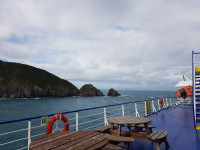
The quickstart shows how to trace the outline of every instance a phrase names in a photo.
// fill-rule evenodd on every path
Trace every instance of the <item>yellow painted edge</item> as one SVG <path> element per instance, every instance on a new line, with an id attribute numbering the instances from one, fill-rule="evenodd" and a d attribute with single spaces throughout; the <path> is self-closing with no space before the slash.
<path id="1" fill-rule="evenodd" d="M 195 72 L 200 72 L 200 68 L 195 68 Z"/>
<path id="2" fill-rule="evenodd" d="M 200 125 L 196 125 L 196 129 L 199 130 L 200 130 Z"/>

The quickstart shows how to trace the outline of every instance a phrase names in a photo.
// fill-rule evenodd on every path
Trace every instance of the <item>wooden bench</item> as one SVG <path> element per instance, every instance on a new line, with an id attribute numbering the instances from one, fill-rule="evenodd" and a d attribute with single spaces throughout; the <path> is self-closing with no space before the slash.
<path id="1" fill-rule="evenodd" d="M 103 133 L 109 133 L 110 127 L 112 126 L 108 125 L 104 125 L 106 126 L 101 126 L 94 129 L 94 131 L 100 132 Z"/>
<path id="2" fill-rule="evenodd" d="M 163 141 L 165 143 L 166 147 L 170 147 L 169 146 L 167 139 L 167 131 L 165 130 L 154 130 L 153 133 L 150 134 L 147 138 L 152 141 L 154 142 L 156 149 L 156 150 L 160 150 L 160 145 Z"/>
<path id="3" fill-rule="evenodd" d="M 109 143 L 102 148 L 99 150 L 123 150 L 123 148 L 117 145 L 111 144 Z"/>
<path id="4" fill-rule="evenodd" d="M 126 144 L 126 149 L 128 150 L 129 148 L 129 144 L 130 142 L 134 142 L 134 138 L 130 137 L 118 136 L 117 135 L 105 134 L 109 141 L 115 143 L 121 143 L 122 142 Z"/>
<path id="5" fill-rule="evenodd" d="M 141 124 L 137 125 L 137 127 L 138 128 L 140 132 L 146 132 L 142 129 L 146 129 L 145 128 L 144 124 Z M 148 127 L 150 131 L 151 134 L 152 132 L 152 128 L 154 128 L 156 127 L 152 125 L 148 125 Z"/>

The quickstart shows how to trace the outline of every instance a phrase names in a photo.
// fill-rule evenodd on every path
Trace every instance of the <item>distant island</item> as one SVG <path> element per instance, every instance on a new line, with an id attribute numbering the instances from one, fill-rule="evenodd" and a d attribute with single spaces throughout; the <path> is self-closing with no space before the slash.
<path id="1" fill-rule="evenodd" d="M 85 84 L 80 90 L 80 96 L 86 97 L 95 96 L 104 96 L 104 95 L 100 90 L 96 88 L 91 84 Z"/>
<path id="2" fill-rule="evenodd" d="M 113 96 L 114 97 L 119 96 L 121 95 L 117 92 L 119 91 L 117 91 L 112 88 L 110 90 L 109 88 L 109 92 L 108 90 L 107 96 Z"/>

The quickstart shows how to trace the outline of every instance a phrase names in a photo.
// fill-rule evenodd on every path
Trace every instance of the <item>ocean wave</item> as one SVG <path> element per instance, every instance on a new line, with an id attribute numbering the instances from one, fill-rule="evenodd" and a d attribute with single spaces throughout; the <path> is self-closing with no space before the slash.
<path id="1" fill-rule="evenodd" d="M 128 95 L 120 95 L 120 97 L 126 97 L 130 95 Z"/>

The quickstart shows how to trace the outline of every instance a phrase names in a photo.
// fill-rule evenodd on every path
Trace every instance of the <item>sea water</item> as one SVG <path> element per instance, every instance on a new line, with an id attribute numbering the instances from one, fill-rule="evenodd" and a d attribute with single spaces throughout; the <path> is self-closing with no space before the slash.
<path id="1" fill-rule="evenodd" d="M 25 118 L 28 118 L 38 116 L 44 116 L 50 114 L 54 114 L 68 111 L 88 108 L 108 105 L 128 102 L 137 101 L 147 100 L 159 97 L 175 97 L 175 93 L 172 91 L 137 91 L 126 90 L 122 91 L 117 91 L 122 95 L 118 97 L 103 96 L 97 97 L 76 97 L 54 98 L 31 98 L 27 99 L 25 98 L 21 99 L 15 98 L 6 98 L 0 101 L 0 112 L 1 116 L 0 118 L 0 122 Z M 105 96 L 107 94 L 107 90 L 102 90 Z"/>
<path id="2" fill-rule="evenodd" d="M 0 122 L 14 120 L 18 119 L 29 118 L 39 116 L 45 116 L 49 114 L 55 114 L 59 113 L 88 108 L 103 106 L 122 103 L 138 101 L 154 99 L 162 97 L 175 97 L 174 91 L 142 91 L 125 90 L 121 91 L 117 91 L 122 95 L 118 97 L 103 96 L 97 97 L 76 97 L 54 98 L 36 98 L 26 99 L 10 98 L 6 98 L 0 101 L 0 112 L 1 116 L 0 118 Z M 17 130 L 28 127 L 27 120 L 24 124 L 24 122 L 11 123 L 13 124 L 0 125 L 0 134 L 6 132 Z M 27 130 L 20 133 L 15 133 L 11 136 L 8 136 L 0 137 L 1 144 L 3 141 L 6 142 L 13 138 L 13 141 L 16 137 L 20 138 L 27 137 Z M 10 144 L 3 147 L 6 149 L 15 149 L 21 146 L 27 145 L 27 141 L 24 141 L 17 144 Z M 36 126 L 39 125 L 40 120 L 32 120 L 32 127 L 35 123 Z M 106 95 L 108 91 L 102 89 L 102 92 Z M 44 127 L 44 129 L 34 132 L 46 132 Z M 89 114 L 95 113 L 95 110 L 90 110 Z M 102 121 L 103 123 L 103 118 Z M 73 122 L 75 121 L 70 121 Z M 75 126 L 74 129 L 75 131 Z M 32 133 L 33 134 L 34 130 Z"/>

